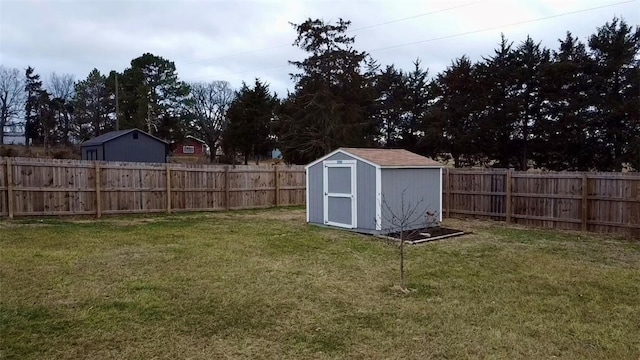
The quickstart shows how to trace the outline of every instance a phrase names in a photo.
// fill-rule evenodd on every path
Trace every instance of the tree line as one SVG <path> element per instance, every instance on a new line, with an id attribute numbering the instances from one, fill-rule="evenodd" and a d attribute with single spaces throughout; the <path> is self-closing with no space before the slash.
<path id="1" fill-rule="evenodd" d="M 279 148 L 286 162 L 304 164 L 341 146 L 402 148 L 439 159 L 449 159 L 458 167 L 477 165 L 526 169 L 621 171 L 625 166 L 640 171 L 640 29 L 616 18 L 600 27 L 583 43 L 569 32 L 559 41 L 557 49 L 548 49 L 530 37 L 519 43 L 511 42 L 503 36 L 490 54 L 475 62 L 464 56 L 453 60 L 446 69 L 432 77 L 417 58 L 411 70 L 403 70 L 392 65 L 382 66 L 368 54 L 355 48 L 355 38 L 346 34 L 351 23 L 341 19 L 334 23 L 310 19 L 300 24 L 292 24 L 298 34 L 293 44 L 307 53 L 305 60 L 289 62 L 298 70 L 290 74 L 295 86 L 282 98 L 270 91 L 268 84 L 258 79 L 235 90 L 225 81 L 187 83 L 180 80 L 174 62 L 149 53 L 132 60 L 127 70 L 102 75 L 96 68 L 83 80 L 77 81 L 70 75 L 51 74 L 45 84 L 33 68 L 28 67 L 25 72 L 0 66 L 0 127 L 21 121 L 29 144 L 75 144 L 115 129 L 139 128 L 170 141 L 178 141 L 188 134 L 198 137 L 211 146 L 212 158 L 220 146 L 226 154 L 240 154 L 245 162 Z"/>

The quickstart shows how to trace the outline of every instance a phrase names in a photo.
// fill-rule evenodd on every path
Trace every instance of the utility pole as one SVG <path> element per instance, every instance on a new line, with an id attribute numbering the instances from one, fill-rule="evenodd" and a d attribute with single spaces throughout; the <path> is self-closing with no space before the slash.
<path id="1" fill-rule="evenodd" d="M 116 129 L 114 130 L 118 131 L 119 129 L 119 94 L 118 79 L 118 75 L 119 74 L 115 73 L 115 93 L 116 111 L 115 115 L 116 119 Z"/>
<path id="2" fill-rule="evenodd" d="M 148 103 L 148 110 L 147 119 L 148 133 L 151 134 L 151 105 L 152 104 Z"/>

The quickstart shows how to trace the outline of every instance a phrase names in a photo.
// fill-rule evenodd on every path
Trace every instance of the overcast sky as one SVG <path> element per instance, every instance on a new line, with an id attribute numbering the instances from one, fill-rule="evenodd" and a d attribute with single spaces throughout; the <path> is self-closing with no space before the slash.
<path id="1" fill-rule="evenodd" d="M 640 23 L 640 0 L 617 0 L 446 1 L 442 0 L 424 1 L 395 0 L 385 1 L 213 1 L 209 0 L 165 1 L 141 0 L 122 1 L 108 0 L 52 0 L 48 1 L 0 0 L 0 65 L 23 69 L 30 64 L 45 79 L 52 72 L 73 74 L 76 79 L 84 79 L 94 67 L 107 74 L 110 70 L 124 71 L 132 59 L 148 52 L 175 61 L 180 79 L 187 81 L 227 80 L 237 89 L 242 81 L 251 82 L 258 77 L 268 82 L 272 89 L 283 95 L 292 85 L 288 74 L 294 70 L 286 61 L 303 59 L 304 54 L 291 46 L 296 34 L 289 23 L 300 23 L 310 17 L 333 21 L 341 18 L 352 21 L 351 32 L 356 38 L 355 48 L 369 53 L 383 65 L 392 64 L 410 70 L 412 61 L 419 57 L 432 76 L 443 70 L 455 58 L 466 54 L 473 60 L 480 60 L 482 55 L 489 55 L 499 41 L 501 32 L 517 44 L 525 39 L 527 35 L 553 49 L 557 48 L 557 40 L 570 31 L 584 42 L 597 28 L 616 16 L 624 18 L 628 24 L 636 26 Z"/>

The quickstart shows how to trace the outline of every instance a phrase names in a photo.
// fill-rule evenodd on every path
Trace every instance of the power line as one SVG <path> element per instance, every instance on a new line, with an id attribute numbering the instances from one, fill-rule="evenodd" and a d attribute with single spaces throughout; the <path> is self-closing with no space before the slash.
<path id="1" fill-rule="evenodd" d="M 476 30 L 455 34 L 423 40 L 407 43 L 395 45 L 369 50 L 369 52 L 381 51 L 430 42 L 464 36 L 497 29 L 530 23 L 537 22 L 570 15 L 621 5 L 635 2 L 639 0 L 628 0 L 605 5 L 604 5 L 558 14 L 527 20 Z M 286 64 L 264 68 L 260 68 L 239 72 L 211 75 L 191 79 L 193 80 L 238 75 L 261 71 L 265 71 L 289 66 L 292 64 Z"/>
<path id="2" fill-rule="evenodd" d="M 366 26 L 346 31 L 349 32 L 354 32 L 362 30 L 381 26 L 399 22 L 413 19 L 425 16 L 430 15 L 441 13 L 460 8 L 469 6 L 474 5 L 482 1 L 476 1 L 472 2 L 454 6 L 448 8 L 442 9 L 420 14 L 398 19 L 393 20 L 381 23 Z"/>
<path id="3" fill-rule="evenodd" d="M 464 36 L 487 31 L 529 23 L 552 19 L 564 16 L 576 14 L 608 7 L 620 5 L 637 1 L 638 0 L 629 0 L 616 3 L 599 6 L 586 9 L 583 9 L 565 13 L 548 16 L 546 17 L 528 20 L 497 26 L 477 30 L 450 35 L 407 43 L 369 50 L 369 52 L 381 51 L 401 47 L 414 45 L 429 42 Z"/>
<path id="4" fill-rule="evenodd" d="M 264 71 L 276 69 L 290 66 L 290 64 L 286 64 L 282 65 L 279 65 L 271 67 L 257 69 L 249 70 L 238 72 L 229 73 L 213 75 L 209 75 L 198 77 L 192 78 L 186 81 L 191 81 L 205 79 L 220 77 L 225 76 L 240 75 L 253 72 L 260 71 Z"/>
<path id="5" fill-rule="evenodd" d="M 386 25 L 399 22 L 444 12 L 476 4 L 481 1 L 476 1 L 474 2 L 466 3 L 464 4 L 420 14 L 407 17 L 384 22 L 353 29 L 348 30 L 347 33 L 354 32 L 362 30 Z M 244 55 L 291 46 L 291 44 L 282 44 L 269 47 L 252 50 L 215 57 L 184 63 L 185 65 L 233 57 Z"/>

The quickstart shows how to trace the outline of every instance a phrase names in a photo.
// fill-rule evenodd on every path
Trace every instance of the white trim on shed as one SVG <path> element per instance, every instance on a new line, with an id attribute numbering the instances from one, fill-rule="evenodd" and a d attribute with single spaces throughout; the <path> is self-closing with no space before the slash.
<path id="1" fill-rule="evenodd" d="M 444 183 L 443 174 L 443 170 L 444 169 L 440 168 L 440 182 L 439 180 L 440 187 L 440 191 L 439 208 L 440 209 L 439 214 L 439 221 L 442 222 L 443 220 L 443 194 L 443 181 Z"/>
<path id="2" fill-rule="evenodd" d="M 305 169 L 305 183 L 306 181 L 305 187 L 305 191 L 306 201 L 305 205 L 306 211 L 306 222 L 309 223 L 310 221 L 310 209 L 309 205 L 310 199 L 310 193 L 309 188 L 310 184 L 309 177 L 309 173 L 308 169 Z M 277 182 L 280 179 L 276 179 Z"/>
<path id="3" fill-rule="evenodd" d="M 328 154 L 310 163 L 305 166 L 305 169 L 307 169 L 312 166 L 313 166 L 338 153 L 341 153 L 354 158 L 360 161 L 364 162 L 377 168 L 380 167 L 379 165 L 359 157 L 344 150 L 339 148 Z"/>
<path id="4" fill-rule="evenodd" d="M 378 166 L 376 169 L 375 189 L 376 193 L 376 230 L 382 230 L 382 171 Z"/>

